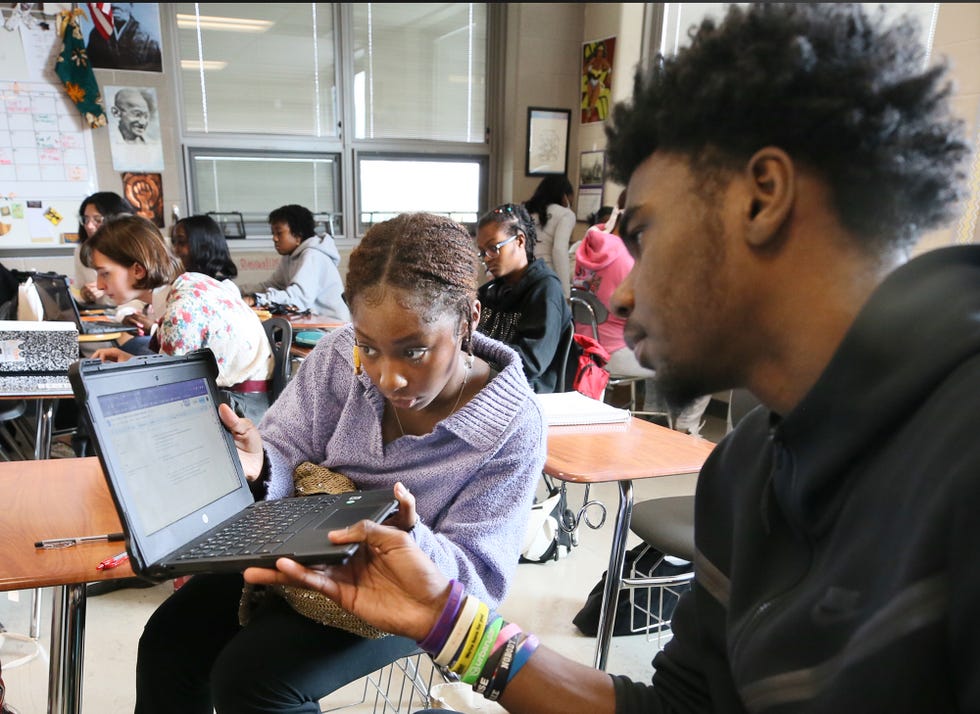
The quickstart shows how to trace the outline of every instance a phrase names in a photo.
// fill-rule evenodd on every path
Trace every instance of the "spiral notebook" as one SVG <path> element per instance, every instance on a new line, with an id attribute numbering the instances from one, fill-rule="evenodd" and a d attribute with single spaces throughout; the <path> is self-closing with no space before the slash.
<path id="1" fill-rule="evenodd" d="M 631 414 L 629 410 L 615 407 L 582 394 L 576 391 L 536 395 L 548 426 L 571 426 L 601 424 L 625 424 L 630 420 Z"/>
<path id="2" fill-rule="evenodd" d="M 337 495 L 318 495 L 255 502 L 231 436 L 218 417 L 217 367 L 213 353 L 207 349 L 180 356 L 150 355 L 115 364 L 88 359 L 73 363 L 68 376 L 104 471 L 121 522 L 132 567 L 137 574 L 160 580 L 193 573 L 240 571 L 249 566 L 273 567 L 276 559 L 284 556 L 308 564 L 341 564 L 356 551 L 356 545 L 331 545 L 326 532 L 347 527 L 363 519 L 381 521 L 397 509 L 391 490 L 356 491 Z"/>

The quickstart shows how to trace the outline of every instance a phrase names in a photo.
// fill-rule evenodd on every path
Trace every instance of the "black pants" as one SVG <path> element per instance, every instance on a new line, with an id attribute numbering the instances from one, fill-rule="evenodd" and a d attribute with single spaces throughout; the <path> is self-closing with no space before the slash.
<path id="1" fill-rule="evenodd" d="M 319 698 L 418 649 L 414 640 L 391 636 L 371 640 L 322 625 L 294 612 L 284 600 L 272 596 L 253 613 L 246 628 L 237 623 L 243 580 L 239 574 L 226 575 L 195 575 L 161 605 L 148 620 L 139 643 L 136 676 L 136 714 L 167 712 L 212 714 L 212 708 L 219 713 L 319 712 Z"/>

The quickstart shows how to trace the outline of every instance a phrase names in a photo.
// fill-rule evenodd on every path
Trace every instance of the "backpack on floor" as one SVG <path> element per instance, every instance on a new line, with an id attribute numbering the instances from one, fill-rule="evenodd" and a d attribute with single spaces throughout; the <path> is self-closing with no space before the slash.
<path id="1" fill-rule="evenodd" d="M 546 499 L 532 506 L 524 543 L 519 560 L 520 563 L 545 563 L 558 560 L 568 555 L 573 544 L 572 535 L 560 527 L 560 519 L 567 523 L 572 515 L 566 506 L 564 495 L 558 488 L 550 490 Z"/>

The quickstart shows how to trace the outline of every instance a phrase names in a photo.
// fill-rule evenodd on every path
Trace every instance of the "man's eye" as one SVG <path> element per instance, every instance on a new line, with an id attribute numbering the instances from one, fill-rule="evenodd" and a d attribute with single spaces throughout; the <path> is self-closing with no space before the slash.
<path id="1" fill-rule="evenodd" d="M 418 360 L 422 358 L 427 352 L 426 348 L 414 348 L 406 350 L 406 356 L 410 359 L 414 360 Z"/>

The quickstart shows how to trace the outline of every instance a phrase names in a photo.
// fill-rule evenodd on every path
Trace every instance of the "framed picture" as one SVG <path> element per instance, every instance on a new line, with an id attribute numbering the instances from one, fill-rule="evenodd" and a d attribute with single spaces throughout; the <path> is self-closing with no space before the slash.
<path id="1" fill-rule="evenodd" d="M 605 121 L 610 115 L 612 76 L 616 42 L 615 36 L 599 40 L 583 43 L 581 89 L 582 93 L 581 110 L 581 124 Z"/>
<path id="2" fill-rule="evenodd" d="M 588 151 L 580 153 L 580 165 L 579 182 L 581 186 L 602 186 L 604 178 L 604 151 Z"/>
<path id="3" fill-rule="evenodd" d="M 528 112 L 526 176 L 534 176 L 567 173 L 567 166 L 571 110 L 529 107 Z"/>
<path id="4" fill-rule="evenodd" d="M 590 216 L 595 214 L 602 207 L 602 199 L 603 189 L 600 187 L 591 188 L 587 187 L 581 187 L 578 192 L 578 198 L 576 214 L 576 220 L 583 222 L 587 222 Z"/>

